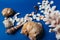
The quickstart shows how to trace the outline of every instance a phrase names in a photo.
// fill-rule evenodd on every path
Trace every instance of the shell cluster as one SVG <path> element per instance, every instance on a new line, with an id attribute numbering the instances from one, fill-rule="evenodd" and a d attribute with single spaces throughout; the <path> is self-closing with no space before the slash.
<path id="1" fill-rule="evenodd" d="M 28 33 L 29 34 L 29 37 L 31 40 L 36 40 L 36 37 L 37 35 L 42 33 L 42 30 L 43 29 L 41 23 L 35 23 L 35 22 L 32 22 L 33 20 L 39 21 L 42 20 L 45 17 L 43 15 L 40 15 L 38 12 L 36 15 L 35 12 L 32 12 L 33 13 L 27 14 L 24 17 L 21 17 L 21 18 L 16 17 L 21 13 L 17 13 L 13 17 L 10 17 L 10 15 L 9 16 L 5 16 L 5 19 L 4 19 L 3 24 L 5 25 L 5 28 L 7 28 L 6 33 L 11 34 L 15 33 L 16 30 L 18 30 L 20 28 L 20 26 L 25 25 L 26 23 L 28 23 L 28 25 L 30 25 L 32 27 L 33 27 L 32 30 L 30 30 L 30 27 L 26 27 L 27 25 L 25 27 L 23 26 L 23 27 L 22 29 L 21 32 L 23 34 L 24 33 L 25 35 L 28 35 L 26 34 L 25 30 L 29 31 L 30 30 L 30 32 Z M 16 24 L 17 26 L 14 27 L 15 22 L 17 22 L 17 24 Z M 27 28 L 26 30 L 25 28 Z M 3 9 L 4 12 L 4 9 Z M 8 12 L 8 11 L 5 11 Z M 32 26 L 35 25 L 35 26 Z M 3 12 L 2 12 L 3 13 Z M 8 14 L 7 14 L 8 15 Z M 3 16 L 4 16 L 4 15 Z M 31 24 L 31 25 L 30 24 Z M 24 32 L 25 32 L 25 33 Z"/>

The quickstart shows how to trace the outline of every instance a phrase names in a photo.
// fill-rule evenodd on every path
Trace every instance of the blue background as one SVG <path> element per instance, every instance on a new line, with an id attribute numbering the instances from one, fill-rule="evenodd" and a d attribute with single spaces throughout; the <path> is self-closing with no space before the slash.
<path id="1" fill-rule="evenodd" d="M 38 4 L 36 3 L 40 1 L 41 3 L 41 0 L 0 0 L 0 40 L 29 40 L 29 38 L 27 36 L 20 34 L 20 31 L 21 29 L 17 31 L 14 35 L 7 35 L 5 32 L 6 29 L 5 28 L 2 22 L 4 19 L 4 15 L 3 17 L 1 12 L 3 8 L 11 8 L 15 10 L 16 12 L 20 12 L 21 13 L 21 17 L 22 17 L 27 13 L 32 13 L 30 12 L 35 11 L 33 7 L 33 6 Z M 44 34 L 42 38 L 39 39 L 42 40 L 56 40 L 55 35 L 54 33 L 49 33 L 49 30 L 48 25 L 44 25 L 46 24 L 42 21 L 39 21 L 42 23 L 44 30 Z M 54 0 L 54 4 L 52 5 L 56 5 L 58 10 L 60 10 L 60 4 L 59 6 L 60 2 L 59 4 L 60 0 Z M 52 0 L 48 0 L 50 1 Z"/>

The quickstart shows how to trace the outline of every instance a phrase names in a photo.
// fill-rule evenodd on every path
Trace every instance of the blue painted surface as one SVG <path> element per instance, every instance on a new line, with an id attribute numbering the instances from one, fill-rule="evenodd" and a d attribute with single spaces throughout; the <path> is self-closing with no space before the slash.
<path id="1" fill-rule="evenodd" d="M 20 12 L 21 13 L 21 17 L 25 15 L 27 13 L 31 13 L 33 10 L 34 12 L 34 10 L 33 6 L 38 4 L 37 3 L 38 1 L 42 2 L 39 0 L 0 0 L 0 40 L 29 40 L 29 38 L 27 36 L 20 34 L 20 31 L 21 29 L 17 31 L 14 35 L 7 35 L 5 32 L 6 29 L 5 28 L 2 22 L 4 18 L 1 13 L 1 12 L 3 8 L 8 8 L 6 7 L 14 9 L 16 12 Z M 46 26 L 43 21 L 39 21 L 42 23 L 44 30 L 44 34 L 42 38 L 40 39 L 43 40 L 56 40 L 55 35 L 54 33 L 49 33 L 49 29 L 47 24 Z M 58 10 L 60 10 L 60 6 L 59 3 L 60 5 L 60 0 L 56 1 L 58 0 L 54 0 L 55 3 L 53 4 L 56 5 Z"/>

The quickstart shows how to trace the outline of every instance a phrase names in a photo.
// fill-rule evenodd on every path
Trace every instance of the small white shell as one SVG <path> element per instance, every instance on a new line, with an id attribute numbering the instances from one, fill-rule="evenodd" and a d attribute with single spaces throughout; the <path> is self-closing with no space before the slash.
<path id="1" fill-rule="evenodd" d="M 15 21 L 17 18 L 17 16 L 21 13 L 16 13 L 13 18 Z"/>
<path id="2" fill-rule="evenodd" d="M 24 19 L 24 23 L 25 22 L 28 20 Z"/>
<path id="3" fill-rule="evenodd" d="M 33 15 L 31 16 L 33 16 L 35 12 L 30 13 Z"/>
<path id="4" fill-rule="evenodd" d="M 40 16 L 39 12 L 38 14 L 37 12 L 37 16 Z"/>
<path id="5" fill-rule="evenodd" d="M 33 19 L 30 17 L 28 17 L 28 21 L 32 21 Z"/>
<path id="6" fill-rule="evenodd" d="M 12 18 L 8 18 L 10 22 L 11 21 L 14 20 Z"/>
<path id="7" fill-rule="evenodd" d="M 19 22 L 16 24 L 19 25 L 21 23 Z"/>
<path id="8" fill-rule="evenodd" d="M 39 5 L 39 9 L 40 8 L 43 6 Z"/>
<path id="9" fill-rule="evenodd" d="M 6 20 L 7 18 L 8 17 L 3 18 Z"/>
<path id="10" fill-rule="evenodd" d="M 13 16 L 17 17 L 20 13 L 17 13 Z"/>
<path id="11" fill-rule="evenodd" d="M 20 20 L 20 22 L 23 22 L 24 20 L 23 16 Z"/>
<path id="12" fill-rule="evenodd" d="M 37 19 L 35 20 L 40 21 L 40 18 L 38 17 L 35 18 Z"/>
<path id="13" fill-rule="evenodd" d="M 31 21 L 34 19 L 30 18 Z"/>
<path id="14" fill-rule="evenodd" d="M 40 5 L 41 3 L 40 2 L 36 3 Z"/>
<path id="15" fill-rule="evenodd" d="M 53 29 L 49 29 L 49 32 L 53 31 L 51 30 Z"/>
<path id="16" fill-rule="evenodd" d="M 42 9 L 46 8 L 44 7 L 46 6 L 42 6 Z"/>
<path id="17" fill-rule="evenodd" d="M 42 13 L 45 11 L 41 10 L 41 14 Z"/>
<path id="18" fill-rule="evenodd" d="M 17 13 L 18 16 L 20 13 Z"/>
<path id="19" fill-rule="evenodd" d="M 17 17 L 16 22 L 20 22 L 20 18 L 18 18 Z"/>
<path id="20" fill-rule="evenodd" d="M 54 2 L 55 1 L 51 1 L 50 4 L 53 4 Z"/>
<path id="21" fill-rule="evenodd" d="M 25 17 L 28 17 L 29 14 L 26 14 Z"/>
<path id="22" fill-rule="evenodd" d="M 15 20 L 11 18 L 7 18 L 10 20 L 8 21 L 11 21 L 14 26 Z"/>
<path id="23" fill-rule="evenodd" d="M 33 19 L 36 19 L 36 15 L 33 15 Z"/>
<path id="24" fill-rule="evenodd" d="M 39 10 L 42 10 L 42 8 L 39 8 Z"/>

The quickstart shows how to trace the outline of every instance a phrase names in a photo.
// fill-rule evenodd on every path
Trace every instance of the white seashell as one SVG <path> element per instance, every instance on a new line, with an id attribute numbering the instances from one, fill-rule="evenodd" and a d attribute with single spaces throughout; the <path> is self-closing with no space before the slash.
<path id="1" fill-rule="evenodd" d="M 48 14 L 44 16 L 46 17 L 45 18 L 49 19 L 49 14 Z"/>
<path id="2" fill-rule="evenodd" d="M 45 11 L 41 10 L 41 14 L 42 13 Z"/>
<path id="3" fill-rule="evenodd" d="M 49 32 L 52 32 L 52 29 L 49 29 Z"/>
<path id="4" fill-rule="evenodd" d="M 44 7 L 46 6 L 42 6 L 42 9 L 46 8 Z"/>
<path id="5" fill-rule="evenodd" d="M 45 10 L 47 10 L 51 7 L 48 5 L 46 7 L 45 5 Z"/>
<path id="6" fill-rule="evenodd" d="M 47 5 L 49 2 L 50 1 L 46 1 L 45 5 Z"/>
<path id="7" fill-rule="evenodd" d="M 22 23 L 18 22 L 17 25 L 20 25 Z"/>
<path id="8" fill-rule="evenodd" d="M 41 4 L 39 1 L 37 4 Z"/>
<path id="9" fill-rule="evenodd" d="M 29 14 L 26 14 L 25 17 L 28 17 Z"/>
<path id="10" fill-rule="evenodd" d="M 28 17 L 28 21 L 32 21 L 33 19 L 30 17 Z"/>
<path id="11" fill-rule="evenodd" d="M 15 22 L 15 21 L 14 19 L 12 22 L 13 26 Z"/>
<path id="12" fill-rule="evenodd" d="M 40 21 L 40 18 L 38 17 L 35 18 L 37 19 L 35 20 Z"/>
<path id="13" fill-rule="evenodd" d="M 7 18 L 8 17 L 3 18 L 6 20 Z"/>
<path id="14" fill-rule="evenodd" d="M 8 18 L 10 22 L 11 21 L 14 20 L 12 18 Z"/>
<path id="15" fill-rule="evenodd" d="M 34 19 L 30 18 L 31 21 Z"/>
<path id="16" fill-rule="evenodd" d="M 17 18 L 17 16 L 21 13 L 16 13 L 13 18 L 15 21 Z"/>
<path id="17" fill-rule="evenodd" d="M 14 20 L 18 19 L 17 18 L 17 16 L 15 16 Z"/>
<path id="18" fill-rule="evenodd" d="M 17 13 L 13 16 L 16 17 L 21 13 Z"/>
<path id="19" fill-rule="evenodd" d="M 39 10 L 42 10 L 42 8 L 39 8 Z"/>
<path id="20" fill-rule="evenodd" d="M 24 17 L 24 20 L 28 20 L 28 17 Z"/>
<path id="21" fill-rule="evenodd" d="M 11 21 L 14 26 L 15 20 L 11 18 L 7 18 L 10 20 L 8 21 Z"/>
<path id="22" fill-rule="evenodd" d="M 36 15 L 33 15 L 33 19 L 36 19 Z"/>
<path id="23" fill-rule="evenodd" d="M 23 22 L 24 20 L 23 16 L 20 20 L 20 22 Z"/>
<path id="24" fill-rule="evenodd" d="M 39 8 L 43 7 L 41 6 L 40 4 Z"/>
<path id="25" fill-rule="evenodd" d="M 17 18 L 17 16 L 14 16 L 13 19 L 16 20 Z"/>
<path id="26" fill-rule="evenodd" d="M 31 16 L 33 16 L 35 12 L 30 13 L 33 15 Z"/>
<path id="27" fill-rule="evenodd" d="M 18 12 L 17 14 L 19 15 L 21 13 Z"/>
<path id="28" fill-rule="evenodd" d="M 22 25 L 26 23 L 27 22 L 23 22 L 21 23 Z"/>
<path id="29" fill-rule="evenodd" d="M 24 19 L 27 19 L 27 16 L 25 16 Z"/>
<path id="30" fill-rule="evenodd" d="M 54 2 L 55 1 L 51 1 L 50 4 L 53 4 Z"/>
<path id="31" fill-rule="evenodd" d="M 37 16 L 40 16 L 39 12 L 38 14 L 37 12 Z"/>
<path id="32" fill-rule="evenodd" d="M 52 27 L 52 25 L 49 25 L 49 27 Z"/>
<path id="33" fill-rule="evenodd" d="M 28 20 L 24 19 L 24 23 L 25 22 Z"/>
<path id="34" fill-rule="evenodd" d="M 17 17 L 16 22 L 20 22 L 20 18 L 18 18 Z"/>

